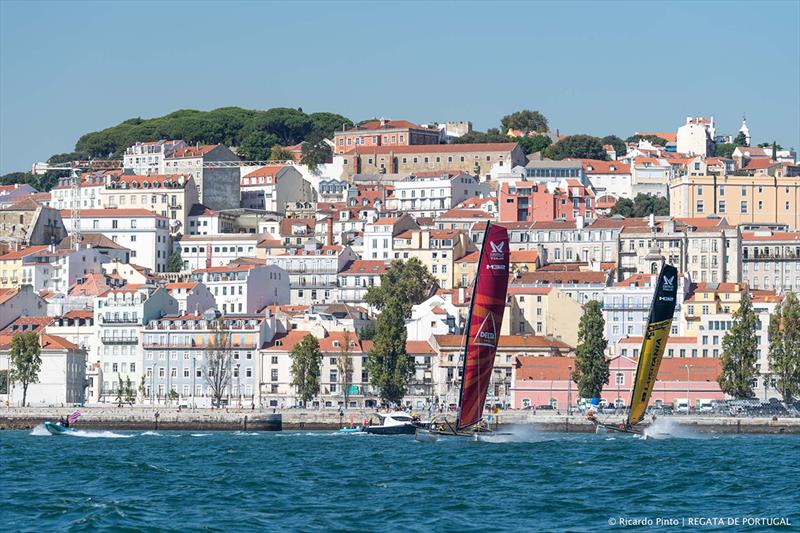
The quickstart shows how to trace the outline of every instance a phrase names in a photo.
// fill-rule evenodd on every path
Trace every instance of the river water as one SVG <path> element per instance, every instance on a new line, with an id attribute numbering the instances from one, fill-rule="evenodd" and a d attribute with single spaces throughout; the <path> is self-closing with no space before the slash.
<path id="1" fill-rule="evenodd" d="M 50 436 L 39 427 L 32 432 L 0 431 L 0 531 L 488 531 L 653 531 L 755 531 L 800 529 L 800 436 L 692 435 L 644 440 L 625 435 L 542 433 L 522 427 L 503 442 L 473 442 L 463 438 L 424 444 L 408 436 L 379 436 L 308 432 L 255 433 L 231 432 L 115 432 L 85 431 L 70 436 Z M 626 521 L 643 520 L 640 527 Z"/>

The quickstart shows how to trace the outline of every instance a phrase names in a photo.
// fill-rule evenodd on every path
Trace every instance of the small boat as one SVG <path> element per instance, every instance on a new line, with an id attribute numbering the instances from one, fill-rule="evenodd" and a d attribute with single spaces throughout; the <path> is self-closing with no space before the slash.
<path id="1" fill-rule="evenodd" d="M 391 413 L 382 415 L 383 421 L 381 425 L 372 425 L 366 426 L 365 430 L 367 433 L 379 435 L 401 435 L 406 434 L 413 435 L 416 431 L 418 426 L 410 415 L 405 413 Z"/>
<path id="2" fill-rule="evenodd" d="M 362 432 L 362 428 L 360 427 L 343 427 L 338 430 L 338 433 L 360 433 Z"/>
<path id="3" fill-rule="evenodd" d="M 57 423 L 49 421 L 45 421 L 44 424 L 46 430 L 53 435 L 57 435 L 64 434 L 70 432 L 76 432 L 76 430 L 72 428 L 65 427 Z"/>

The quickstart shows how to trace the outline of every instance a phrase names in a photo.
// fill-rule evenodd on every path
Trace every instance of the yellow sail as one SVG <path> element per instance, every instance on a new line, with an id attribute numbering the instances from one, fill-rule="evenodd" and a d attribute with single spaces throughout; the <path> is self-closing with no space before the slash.
<path id="1" fill-rule="evenodd" d="M 669 337 L 677 296 L 677 270 L 670 265 L 665 265 L 662 269 L 657 282 L 649 317 L 642 345 L 633 387 L 629 413 L 626 426 L 631 426 L 641 421 L 645 414 L 656 380 L 658 372 Z"/>

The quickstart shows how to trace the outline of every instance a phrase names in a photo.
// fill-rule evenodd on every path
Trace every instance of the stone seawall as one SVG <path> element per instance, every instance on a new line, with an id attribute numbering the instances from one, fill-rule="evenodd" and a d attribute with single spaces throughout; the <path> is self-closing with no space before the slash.
<path id="1" fill-rule="evenodd" d="M 260 431 L 293 430 L 332 430 L 340 427 L 340 417 L 337 410 L 312 410 L 290 409 L 281 411 L 236 409 L 222 410 L 198 409 L 194 411 L 163 406 L 157 409 L 148 407 L 92 407 L 80 408 L 82 415 L 76 426 L 89 429 L 146 430 L 156 429 L 189 430 L 247 430 Z M 749 418 L 702 416 L 678 416 L 664 416 L 660 419 L 694 431 L 722 433 L 800 434 L 800 418 Z M 583 415 L 549 414 L 535 414 L 529 411 L 507 411 L 494 416 L 494 422 L 501 426 L 524 425 L 543 431 L 578 432 L 593 432 L 595 427 Z M 12 408 L 0 410 L 0 429 L 30 429 L 48 420 L 55 420 L 72 412 L 72 408 Z M 371 419 L 376 423 L 380 420 L 374 411 L 348 410 L 341 421 L 348 425 L 351 417 L 357 426 L 365 419 Z M 622 417 L 600 417 L 607 424 L 619 423 Z"/>

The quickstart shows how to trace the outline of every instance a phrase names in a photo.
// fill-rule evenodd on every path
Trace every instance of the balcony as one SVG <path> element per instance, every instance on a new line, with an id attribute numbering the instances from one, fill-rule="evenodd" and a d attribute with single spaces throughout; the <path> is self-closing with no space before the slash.
<path id="1" fill-rule="evenodd" d="M 623 311 L 627 310 L 636 311 L 648 311 L 650 307 L 650 304 L 636 303 L 604 303 L 600 306 L 602 310 L 619 310 Z"/>
<path id="2" fill-rule="evenodd" d="M 130 325 L 140 325 L 139 319 L 135 317 L 129 318 L 106 318 L 101 315 L 97 318 L 99 318 L 99 324 L 107 324 Z"/>
<path id="3" fill-rule="evenodd" d="M 133 345 L 138 344 L 139 340 L 138 336 L 136 337 L 131 337 L 127 336 L 123 337 L 105 336 L 101 337 L 102 344 L 121 345 Z"/>

